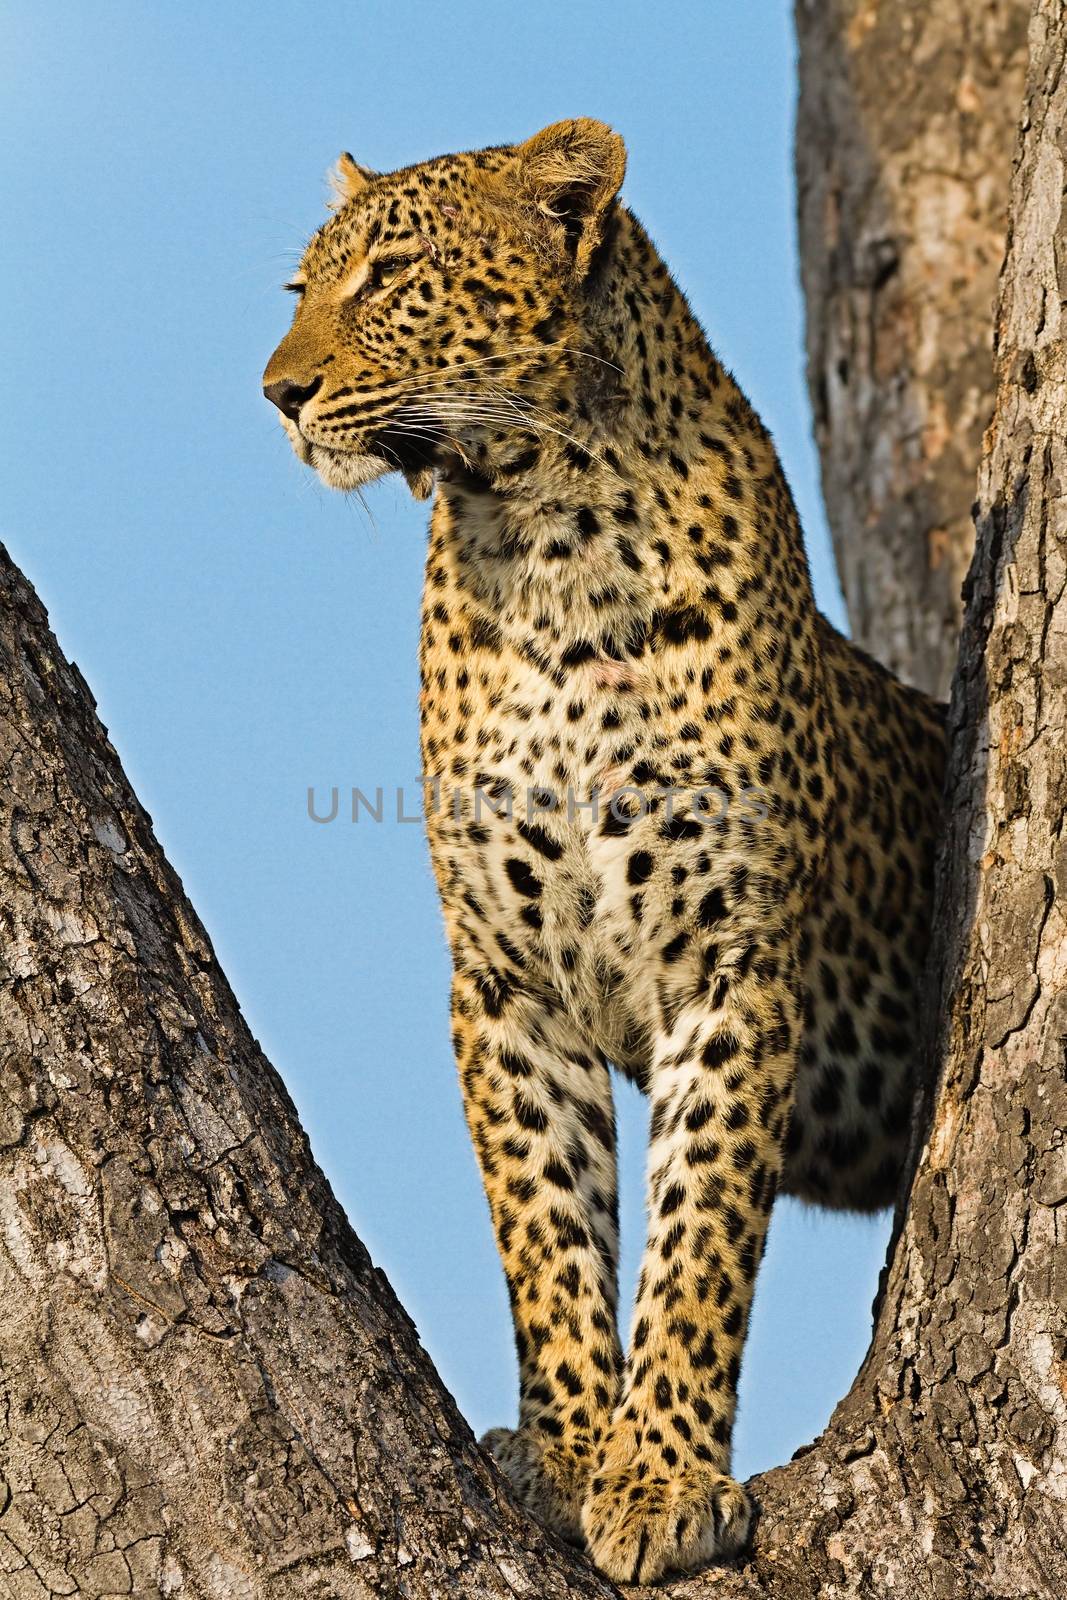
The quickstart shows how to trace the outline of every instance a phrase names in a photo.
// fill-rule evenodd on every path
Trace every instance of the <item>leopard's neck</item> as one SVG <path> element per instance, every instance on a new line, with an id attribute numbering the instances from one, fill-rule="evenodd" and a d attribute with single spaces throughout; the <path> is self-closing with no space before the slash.
<path id="1" fill-rule="evenodd" d="M 639 647 L 666 612 L 698 611 L 717 634 L 765 611 L 774 585 L 787 584 L 794 602 L 811 590 L 795 509 L 769 435 L 734 382 L 717 361 L 680 290 L 637 220 L 621 209 L 589 295 L 586 320 L 564 335 L 575 355 L 573 383 L 551 414 L 541 408 L 536 431 L 510 432 L 488 446 L 472 467 L 446 471 L 438 484 L 433 532 L 471 605 L 550 660 L 586 641 L 610 655 Z"/>

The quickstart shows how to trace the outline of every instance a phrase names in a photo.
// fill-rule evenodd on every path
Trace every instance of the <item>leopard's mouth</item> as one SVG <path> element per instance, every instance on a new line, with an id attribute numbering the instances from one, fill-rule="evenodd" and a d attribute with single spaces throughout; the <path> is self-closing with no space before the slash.
<path id="1" fill-rule="evenodd" d="M 357 448 L 346 450 L 320 443 L 306 436 L 293 420 L 283 416 L 282 422 L 295 454 L 302 463 L 312 468 L 326 486 L 343 491 L 357 489 L 393 472 L 401 472 L 415 498 L 424 499 L 432 492 L 435 464 L 433 443 L 422 443 L 400 430 L 384 427 Z"/>
<path id="2" fill-rule="evenodd" d="M 406 431 L 387 425 L 377 431 L 368 442 L 367 448 L 371 454 L 379 455 L 390 464 L 393 470 L 400 470 L 406 476 L 428 470 L 432 472 L 437 462 L 437 449 L 431 441 L 416 438 Z"/>
<path id="3" fill-rule="evenodd" d="M 440 459 L 440 450 L 432 440 L 413 437 L 409 432 L 387 425 L 376 432 L 367 442 L 368 459 L 380 460 L 387 471 L 399 471 L 403 476 L 413 497 L 422 500 L 428 498 L 433 490 L 435 471 Z"/>

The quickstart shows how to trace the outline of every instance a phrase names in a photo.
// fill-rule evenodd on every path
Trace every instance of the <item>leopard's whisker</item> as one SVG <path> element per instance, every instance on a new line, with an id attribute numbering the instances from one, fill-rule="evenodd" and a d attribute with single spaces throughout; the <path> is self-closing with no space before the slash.
<path id="1" fill-rule="evenodd" d="M 543 410 L 521 399 L 510 402 L 513 414 L 510 419 L 515 424 L 521 423 L 544 433 L 554 434 L 603 464 L 603 459 L 590 442 L 584 442 L 572 434 L 545 420 Z M 479 420 L 472 414 L 464 416 L 459 411 L 454 416 L 462 416 L 462 420 L 475 423 Z M 481 416 L 486 417 L 494 414 L 483 406 Z M 453 397 L 447 397 L 450 404 L 454 403 Z M 461 401 L 464 397 L 455 397 Z M 497 411 L 497 419 L 501 420 Z"/>
<path id="2" fill-rule="evenodd" d="M 479 357 L 462 358 L 449 363 L 435 372 L 417 373 L 408 374 L 383 384 L 376 393 L 384 395 L 413 383 L 424 383 L 447 382 L 450 376 L 504 361 L 520 358 L 530 358 L 543 355 L 551 350 L 562 349 L 570 354 L 599 363 L 621 373 L 622 369 L 615 363 L 594 353 L 573 347 L 562 340 L 525 346 L 515 346 L 503 351 Z"/>

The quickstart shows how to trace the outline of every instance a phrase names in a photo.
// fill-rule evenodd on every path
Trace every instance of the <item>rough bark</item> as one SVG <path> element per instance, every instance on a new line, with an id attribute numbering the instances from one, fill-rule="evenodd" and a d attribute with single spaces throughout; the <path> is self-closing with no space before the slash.
<path id="1" fill-rule="evenodd" d="M 23 1600 L 60 1594 L 207 1597 L 595 1597 L 614 1591 L 516 1512 L 430 1367 L 411 1325 L 350 1229 L 312 1159 L 284 1089 L 248 1032 L 204 934 L 125 779 L 77 670 L 65 663 L 32 590 L 3 557 L 0 581 L 0 1596 Z M 763 1510 L 749 1559 L 673 1586 L 676 1596 L 786 1600 L 897 1595 L 913 1600 L 1060 1600 L 1067 1591 L 1067 1257 L 1067 966 L 1064 727 L 1067 722 L 1067 422 L 1065 164 L 1067 157 L 1067 21 L 1061 0 L 1038 0 L 1031 29 L 1031 65 L 997 322 L 997 405 L 981 468 L 977 547 L 951 717 L 950 820 L 939 882 L 931 1091 L 869 1358 L 825 1433 L 805 1454 L 752 1484 Z"/>
<path id="2" fill-rule="evenodd" d="M 1023 88 L 1028 0 L 796 0 L 800 85 L 796 140 L 801 261 L 807 309 L 808 372 L 827 510 L 854 638 L 906 679 L 938 695 L 946 695 L 955 659 L 960 613 L 960 587 L 973 550 L 972 499 L 981 437 L 993 407 L 992 308 L 1004 244 L 1010 171 Z"/>

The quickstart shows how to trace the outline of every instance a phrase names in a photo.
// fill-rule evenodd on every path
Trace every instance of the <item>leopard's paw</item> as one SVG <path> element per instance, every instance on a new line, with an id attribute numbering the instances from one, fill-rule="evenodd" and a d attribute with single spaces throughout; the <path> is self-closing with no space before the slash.
<path id="1" fill-rule="evenodd" d="M 581 1519 L 589 1554 L 596 1566 L 616 1583 L 649 1584 L 667 1573 L 688 1573 L 714 1559 L 736 1556 L 748 1538 L 752 1513 L 748 1494 L 734 1479 L 695 1463 L 670 1476 L 640 1474 L 637 1461 L 620 1468 L 597 1469 L 590 1481 Z"/>
<path id="2" fill-rule="evenodd" d="M 519 1500 L 538 1521 L 568 1542 L 580 1545 L 582 1541 L 580 1515 L 591 1466 L 591 1459 L 566 1448 L 562 1442 L 542 1434 L 534 1427 L 521 1427 L 516 1429 L 500 1428 L 489 1430 L 481 1439 L 481 1445 L 490 1452 L 508 1479 Z"/>

